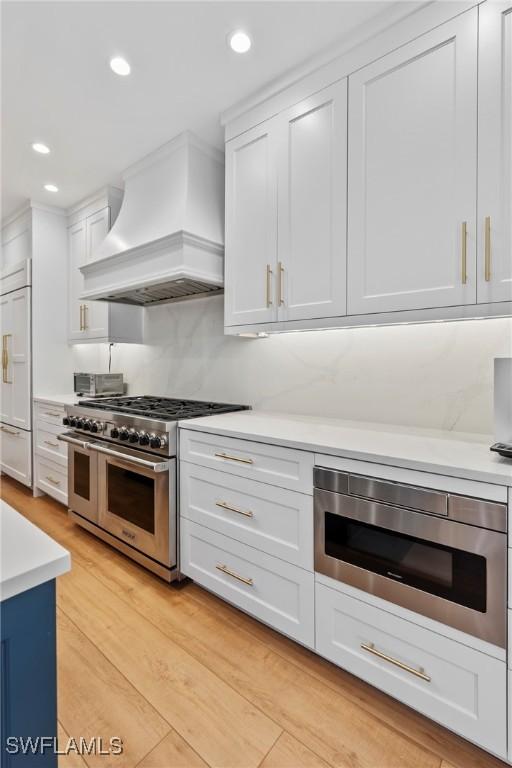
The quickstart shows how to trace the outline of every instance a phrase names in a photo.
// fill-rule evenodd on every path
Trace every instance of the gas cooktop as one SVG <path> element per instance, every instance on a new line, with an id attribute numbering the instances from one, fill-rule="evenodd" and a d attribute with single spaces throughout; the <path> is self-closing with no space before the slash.
<path id="1" fill-rule="evenodd" d="M 173 421 L 249 409 L 248 406 L 241 405 L 151 396 L 130 396 L 90 399 L 78 402 L 81 407 L 139 416 L 164 421 Z"/>

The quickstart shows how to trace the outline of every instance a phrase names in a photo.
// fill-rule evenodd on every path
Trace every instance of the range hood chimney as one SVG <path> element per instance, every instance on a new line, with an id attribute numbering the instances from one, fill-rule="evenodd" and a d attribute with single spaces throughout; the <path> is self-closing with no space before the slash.
<path id="1" fill-rule="evenodd" d="M 92 255 L 92 260 L 80 268 L 84 277 L 83 299 L 123 303 L 147 306 L 221 291 L 223 287 L 224 227 L 224 161 L 222 152 L 206 144 L 190 132 L 184 132 L 131 167 L 123 175 L 125 190 L 122 206 L 113 227 Z"/>

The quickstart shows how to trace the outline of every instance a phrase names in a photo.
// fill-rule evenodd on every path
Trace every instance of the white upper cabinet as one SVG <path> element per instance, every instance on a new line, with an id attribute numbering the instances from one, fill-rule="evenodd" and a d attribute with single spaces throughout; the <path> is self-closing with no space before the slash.
<path id="1" fill-rule="evenodd" d="M 478 172 L 479 176 L 478 195 L 478 281 L 477 294 L 479 303 L 512 301 L 512 3 L 508 2 L 487 2 L 479 7 L 479 110 L 478 124 L 479 156 Z"/>
<path id="2" fill-rule="evenodd" d="M 349 78 L 348 281 L 348 314 L 362 314 L 469 304 L 476 303 L 476 236 L 477 122 L 477 10 L 473 9 L 361 69 Z"/>
<path id="3" fill-rule="evenodd" d="M 343 79 L 279 115 L 278 120 L 278 252 L 276 300 L 279 320 L 300 320 L 344 315 L 346 311 L 346 206 L 347 142 L 347 80 Z"/>
<path id="4" fill-rule="evenodd" d="M 225 322 L 227 326 L 269 322 L 275 319 L 274 285 L 277 254 L 277 188 L 275 146 L 276 121 L 270 120 L 228 143 L 226 147 L 226 232 L 225 255 Z"/>
<path id="5" fill-rule="evenodd" d="M 68 302 L 69 340 L 76 341 L 81 339 L 84 331 L 83 326 L 83 303 L 79 298 L 83 289 L 83 278 L 79 268 L 86 260 L 86 221 L 84 220 L 78 222 L 68 230 L 68 245 L 69 257 L 68 280 Z"/>
<path id="6" fill-rule="evenodd" d="M 69 341 L 74 343 L 95 341 L 110 342 L 130 342 L 141 343 L 143 339 L 143 309 L 139 307 L 96 301 L 86 301 L 80 299 L 83 288 L 83 277 L 79 267 L 94 260 L 95 250 L 108 233 L 111 222 L 111 210 L 109 205 L 100 209 L 81 219 L 75 216 L 75 220 L 68 230 L 69 265 L 68 280 L 69 291 L 68 300 L 69 327 L 68 332 Z"/>
<path id="7" fill-rule="evenodd" d="M 0 387 L 0 422 L 29 431 L 31 427 L 31 413 L 30 334 L 31 289 L 27 287 L 6 294 L 0 297 L 1 312 L 0 316 L 2 339 L 2 379 Z"/>
<path id="8" fill-rule="evenodd" d="M 226 147 L 226 326 L 338 316 L 346 312 L 346 172 L 347 132 L 347 84 L 344 80 L 329 87 L 229 142 Z"/>

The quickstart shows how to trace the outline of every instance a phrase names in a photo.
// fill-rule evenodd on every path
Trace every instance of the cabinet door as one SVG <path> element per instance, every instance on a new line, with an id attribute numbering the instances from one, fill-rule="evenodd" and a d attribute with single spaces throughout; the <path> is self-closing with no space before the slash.
<path id="1" fill-rule="evenodd" d="M 275 304 L 275 280 L 277 241 L 277 193 L 275 151 L 276 121 L 272 119 L 238 137 L 226 145 L 226 238 L 225 261 L 225 324 L 229 326 L 274 321 L 276 317 Z"/>
<path id="2" fill-rule="evenodd" d="M 486 2 L 479 7 L 479 124 L 478 245 L 478 303 L 512 301 L 512 3 L 508 2 Z"/>
<path id="3" fill-rule="evenodd" d="M 83 277 L 79 267 L 86 262 L 86 221 L 80 221 L 68 230 L 68 248 L 69 252 L 68 275 L 68 315 L 69 321 L 68 336 L 71 341 L 83 340 L 85 336 L 84 319 L 84 303 L 80 298 L 83 288 Z"/>
<path id="4" fill-rule="evenodd" d="M 2 369 L 1 396 L 1 420 L 6 423 L 25 430 L 31 430 L 31 400 L 30 331 L 31 293 L 29 287 L 1 296 Z"/>
<path id="5" fill-rule="evenodd" d="M 476 303 L 476 250 L 475 246 L 477 151 L 477 9 L 472 9 L 360 70 L 349 78 L 348 279 L 348 314 L 361 314 Z"/>
<path id="6" fill-rule="evenodd" d="M 106 338 L 109 334 L 109 304 L 104 302 L 89 301 L 85 303 L 85 314 L 84 319 L 85 331 L 87 339 Z M 110 208 L 106 207 L 98 212 L 86 218 L 86 259 L 87 263 L 94 260 L 94 255 L 96 248 L 106 236 L 109 230 L 110 224 Z"/>
<path id="7" fill-rule="evenodd" d="M 347 81 L 344 79 L 279 115 L 278 237 L 277 296 L 279 320 L 296 320 L 344 315 L 346 311 L 346 200 L 347 178 Z"/>

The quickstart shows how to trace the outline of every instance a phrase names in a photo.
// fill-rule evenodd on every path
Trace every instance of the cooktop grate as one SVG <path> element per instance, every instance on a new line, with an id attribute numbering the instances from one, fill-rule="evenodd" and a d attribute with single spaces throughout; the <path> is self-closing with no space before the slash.
<path id="1" fill-rule="evenodd" d="M 79 401 L 79 405 L 85 407 L 135 415 L 166 421 L 172 421 L 248 409 L 248 406 L 241 405 L 151 396 L 138 396 L 134 397 L 126 396 Z"/>

